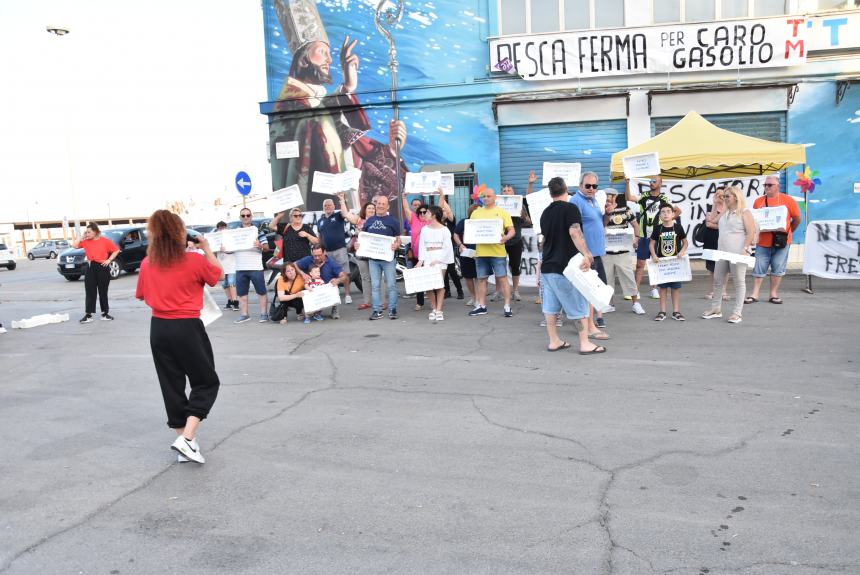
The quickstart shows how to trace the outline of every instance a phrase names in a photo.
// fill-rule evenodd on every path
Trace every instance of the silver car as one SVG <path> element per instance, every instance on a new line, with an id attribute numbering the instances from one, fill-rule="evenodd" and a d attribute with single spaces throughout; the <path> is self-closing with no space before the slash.
<path id="1" fill-rule="evenodd" d="M 27 256 L 29 260 L 34 260 L 35 258 L 42 257 L 49 259 L 55 259 L 61 251 L 70 248 L 69 243 L 65 240 L 46 240 L 38 243 L 27 252 Z"/>

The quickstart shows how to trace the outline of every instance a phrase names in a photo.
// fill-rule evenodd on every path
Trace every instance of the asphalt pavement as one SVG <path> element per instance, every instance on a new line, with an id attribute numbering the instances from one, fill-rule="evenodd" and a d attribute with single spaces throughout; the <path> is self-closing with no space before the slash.
<path id="1" fill-rule="evenodd" d="M 342 319 L 310 324 L 233 324 L 231 311 L 209 327 L 222 387 L 211 416 L 201 426 L 199 440 L 207 464 L 177 463 L 148 346 L 148 309 L 133 298 L 136 275 L 124 275 L 110 284 L 112 322 L 77 323 L 83 311 L 83 283 L 63 280 L 51 261 L 22 262 L 16 271 L 0 270 L 0 320 L 9 329 L 13 320 L 43 313 L 70 313 L 70 322 L 0 334 L 0 574 L 238 574 L 517 573 L 746 575 L 860 573 L 860 418 L 858 338 L 860 284 L 815 280 L 815 295 L 801 293 L 806 278 L 790 275 L 783 284 L 783 306 L 762 302 L 746 307 L 742 325 L 701 319 L 707 282 L 700 274 L 682 290 L 686 322 L 652 322 L 658 304 L 646 300 L 647 316 L 635 316 L 624 301 L 606 320 L 611 338 L 605 355 L 584 357 L 571 350 L 551 354 L 531 288 L 506 320 L 495 303 L 487 316 L 469 319 L 462 301 L 447 300 L 445 323 L 429 324 L 426 311 L 413 312 L 414 298 L 399 304 L 401 319 L 371 322 L 351 304 L 342 306 Z M 561 337 L 576 341 L 572 322 L 566 322 Z"/>

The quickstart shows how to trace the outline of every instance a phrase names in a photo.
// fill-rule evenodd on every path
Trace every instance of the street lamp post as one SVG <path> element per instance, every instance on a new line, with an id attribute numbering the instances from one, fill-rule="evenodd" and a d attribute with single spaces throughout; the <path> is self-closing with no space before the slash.
<path id="1" fill-rule="evenodd" d="M 63 120 L 65 124 L 65 138 L 68 166 L 68 184 L 71 194 L 73 214 L 75 226 L 74 231 L 75 238 L 80 238 L 80 221 L 78 215 L 78 202 L 77 193 L 73 179 L 73 170 L 70 132 L 71 130 L 71 119 L 69 114 L 63 111 Z M 47 25 L 46 30 L 47 32 L 60 38 L 69 34 L 70 30 L 68 27 L 52 25 Z M 67 74 L 65 62 L 61 62 L 61 66 L 64 74 Z M 67 81 L 63 83 L 67 89 L 72 84 Z M 66 60 L 62 56 L 57 60 Z M 64 100 L 69 101 L 68 94 Z M 62 55 L 62 48 L 60 52 Z"/>

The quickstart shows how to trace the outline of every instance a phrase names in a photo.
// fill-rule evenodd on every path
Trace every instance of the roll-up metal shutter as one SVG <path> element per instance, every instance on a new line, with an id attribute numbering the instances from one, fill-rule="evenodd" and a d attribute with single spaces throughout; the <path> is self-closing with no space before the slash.
<path id="1" fill-rule="evenodd" d="M 499 128 L 501 172 L 501 183 L 511 183 L 518 193 L 525 193 L 529 171 L 534 169 L 538 177 L 538 183 L 535 190 L 540 189 L 543 162 L 580 162 L 584 171 L 594 171 L 599 175 L 601 187 L 610 185 L 609 174 L 611 155 L 627 147 L 627 131 L 626 120 L 607 120 L 603 121 L 517 126 L 503 126 Z M 571 188 L 580 182 L 567 182 Z"/>
<path id="2" fill-rule="evenodd" d="M 786 112 L 774 112 L 748 113 L 739 114 L 707 115 L 703 117 L 718 127 L 744 135 L 776 142 L 787 142 L 787 127 Z M 674 126 L 682 117 L 663 117 L 661 118 L 652 118 L 651 127 L 653 136 L 661 133 Z M 785 172 L 780 172 L 781 191 L 785 192 Z"/>

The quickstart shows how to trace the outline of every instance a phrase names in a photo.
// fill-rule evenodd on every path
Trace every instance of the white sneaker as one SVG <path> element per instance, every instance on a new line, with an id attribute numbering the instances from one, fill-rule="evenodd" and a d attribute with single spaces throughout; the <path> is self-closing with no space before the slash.
<path id="1" fill-rule="evenodd" d="M 474 307 L 475 303 L 473 298 L 469 298 L 465 303 L 465 305 L 470 307 Z"/>
<path id="2" fill-rule="evenodd" d="M 437 311 L 436 314 L 436 318 L 435 318 L 437 322 L 444 321 L 444 316 L 443 311 Z"/>
<path id="3" fill-rule="evenodd" d="M 645 311 L 643 307 L 640 303 L 639 301 L 635 301 L 632 307 L 632 310 L 635 314 L 640 315 L 644 315 Z"/>
<path id="4" fill-rule="evenodd" d="M 556 327 L 563 327 L 563 322 L 562 317 L 560 314 L 556 316 Z"/>
<path id="5" fill-rule="evenodd" d="M 346 304 L 352 304 L 352 299 L 350 295 L 345 295 L 344 302 Z"/>
<path id="6" fill-rule="evenodd" d="M 1 324 L 0 326 L 0 334 L 4 334 L 8 332 L 7 331 Z"/>
<path id="7" fill-rule="evenodd" d="M 659 292 L 657 288 L 652 288 L 650 292 L 650 298 L 653 299 L 660 299 L 660 297 Z"/>
<path id="8" fill-rule="evenodd" d="M 513 293 L 513 297 L 515 301 L 521 301 L 521 296 L 518 290 L 515 290 Z"/>
<path id="9" fill-rule="evenodd" d="M 205 459 L 200 452 L 199 446 L 195 439 L 190 441 L 180 434 L 170 447 L 188 459 L 197 463 L 201 464 L 205 463 Z"/>
<path id="10" fill-rule="evenodd" d="M 177 462 L 180 463 L 186 463 L 190 461 L 190 460 L 183 456 L 182 454 L 178 453 L 177 456 Z"/>
<path id="11" fill-rule="evenodd" d="M 429 321 L 436 321 L 437 317 L 436 311 L 434 310 L 429 313 L 428 316 Z"/>
<path id="12" fill-rule="evenodd" d="M 602 313 L 611 313 L 616 311 L 616 309 L 612 304 L 608 305 L 602 310 Z"/>

